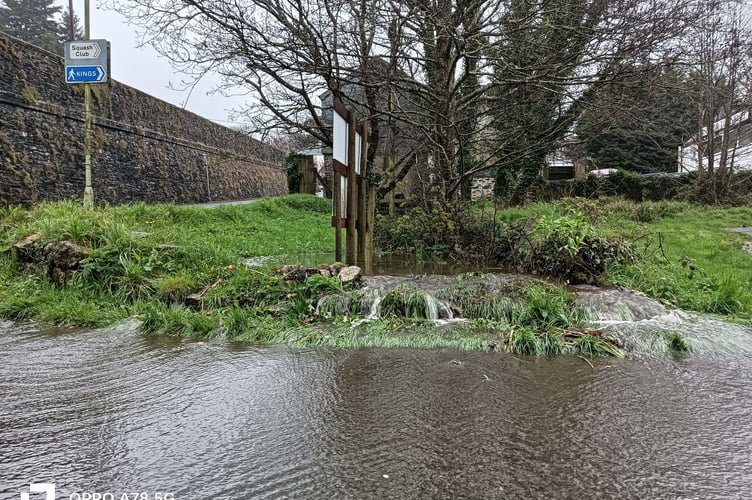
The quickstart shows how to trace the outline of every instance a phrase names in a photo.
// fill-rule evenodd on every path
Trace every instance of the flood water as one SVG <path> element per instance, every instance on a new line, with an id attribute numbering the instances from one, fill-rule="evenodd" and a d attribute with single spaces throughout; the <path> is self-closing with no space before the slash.
<path id="1" fill-rule="evenodd" d="M 33 483 L 55 483 L 58 498 L 83 498 L 83 493 L 111 493 L 113 498 L 146 493 L 149 500 L 167 492 L 180 499 L 321 498 L 636 498 L 750 498 L 752 481 L 752 355 L 708 354 L 677 357 L 657 354 L 586 360 L 577 357 L 533 358 L 494 353 L 399 349 L 338 350 L 261 347 L 217 340 L 204 343 L 142 336 L 129 328 L 76 332 L 39 331 L 34 326 L 0 323 L 0 499 L 15 499 Z"/>

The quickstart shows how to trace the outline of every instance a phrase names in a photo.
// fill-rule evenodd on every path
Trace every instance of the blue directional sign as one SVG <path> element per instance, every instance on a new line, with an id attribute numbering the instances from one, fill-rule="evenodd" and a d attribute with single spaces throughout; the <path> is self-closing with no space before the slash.
<path id="1" fill-rule="evenodd" d="M 66 66 L 65 73 L 66 71 L 66 83 L 72 83 L 101 82 L 105 81 L 107 74 L 102 66 Z"/>

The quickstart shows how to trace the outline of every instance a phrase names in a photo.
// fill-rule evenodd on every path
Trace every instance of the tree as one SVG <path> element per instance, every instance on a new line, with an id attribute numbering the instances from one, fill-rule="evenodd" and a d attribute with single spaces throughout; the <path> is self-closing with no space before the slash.
<path id="1" fill-rule="evenodd" d="M 600 168 L 612 167 L 640 172 L 672 172 L 677 170 L 677 146 L 696 130 L 696 124 L 690 79 L 676 68 L 648 64 L 643 67 L 633 68 L 629 71 L 634 77 L 623 79 L 606 89 L 586 107 L 577 122 L 576 131 L 577 139 L 582 142 L 585 154 Z"/>
<path id="2" fill-rule="evenodd" d="M 470 177 L 485 170 L 538 163 L 570 133 L 577 118 L 601 90 L 623 78 L 627 61 L 668 60 L 671 52 L 682 48 L 676 43 L 695 15 L 694 4 L 681 0 L 341 0 L 110 0 L 110 5 L 142 29 L 145 39 L 179 68 L 199 77 L 207 71 L 223 74 L 227 87 L 248 87 L 252 101 L 244 111 L 259 131 L 273 128 L 306 131 L 324 144 L 331 145 L 331 128 L 317 96 L 327 92 L 353 106 L 370 122 L 369 159 L 373 164 L 379 151 L 394 152 L 379 190 L 382 195 L 390 191 L 412 172 L 423 181 L 425 196 L 442 203 L 450 201 Z"/>
<path id="3" fill-rule="evenodd" d="M 54 5 L 54 0 L 4 0 L 4 5 L 0 7 L 0 30 L 20 39 L 55 53 L 62 54 L 62 50 L 58 36 L 58 25 L 54 17 L 61 11 L 61 7 Z"/>
<path id="4" fill-rule="evenodd" d="M 657 67 L 671 64 L 682 49 L 677 43 L 699 15 L 693 3 L 667 1 L 647 2 L 639 0 L 606 1 L 554 0 L 512 0 L 503 24 L 506 29 L 505 35 L 492 47 L 499 52 L 493 76 L 498 86 L 492 115 L 498 134 L 496 161 L 500 169 L 497 178 L 509 181 L 511 168 L 511 186 L 516 187 L 513 198 L 523 195 L 528 183 L 533 182 L 547 155 L 567 144 L 577 121 L 586 110 L 593 109 L 600 97 L 625 80 L 642 79 L 642 62 L 649 61 Z"/>
<path id="5" fill-rule="evenodd" d="M 61 20 L 58 26 L 58 35 L 61 40 L 80 40 L 84 39 L 84 31 L 81 25 L 80 18 L 73 12 L 73 35 L 71 38 L 71 16 L 69 8 L 63 9 Z"/>
<path id="6" fill-rule="evenodd" d="M 692 69 L 696 90 L 694 104 L 697 123 L 696 132 L 693 139 L 697 152 L 697 167 L 700 181 L 709 201 L 716 202 L 722 199 L 729 185 L 736 145 L 732 138 L 738 137 L 738 126 L 733 117 L 744 107 L 750 108 L 752 93 L 752 14 L 747 4 L 733 0 L 710 0 L 704 3 L 701 21 L 691 35 L 690 44 L 695 50 L 689 53 L 687 61 Z"/>

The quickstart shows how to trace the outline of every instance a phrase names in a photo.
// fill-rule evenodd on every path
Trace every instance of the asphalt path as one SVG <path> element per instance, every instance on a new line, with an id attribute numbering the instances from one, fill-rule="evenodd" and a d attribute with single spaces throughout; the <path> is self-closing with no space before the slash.
<path id="1" fill-rule="evenodd" d="M 218 206 L 227 205 L 237 205 L 248 204 L 254 202 L 258 200 L 258 198 L 254 199 L 238 200 L 224 201 L 220 201 L 197 204 L 184 205 L 187 206 L 206 208 L 214 208 Z"/>

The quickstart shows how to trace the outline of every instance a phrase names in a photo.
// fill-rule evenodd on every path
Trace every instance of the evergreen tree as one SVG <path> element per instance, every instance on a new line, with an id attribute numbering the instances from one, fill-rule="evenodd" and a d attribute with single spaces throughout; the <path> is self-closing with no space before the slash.
<path id="1" fill-rule="evenodd" d="M 74 12 L 73 17 L 73 37 L 70 36 L 70 12 L 67 7 L 63 12 L 60 24 L 59 25 L 58 33 L 61 40 L 65 41 L 70 40 L 82 40 L 84 37 L 84 31 L 81 25 L 80 18 Z"/>
<path id="2" fill-rule="evenodd" d="M 696 128 L 691 87 L 687 77 L 674 70 L 648 65 L 639 68 L 635 66 L 634 77 L 625 79 L 605 90 L 582 115 L 576 129 L 577 136 L 582 141 L 587 155 L 601 168 L 611 167 L 641 172 L 669 172 L 677 170 L 677 148 Z"/>
<path id="3" fill-rule="evenodd" d="M 55 16 L 61 11 L 61 7 L 54 5 L 54 0 L 4 0 L 0 7 L 0 31 L 58 54 L 63 53 L 58 36 L 59 31 Z"/>

